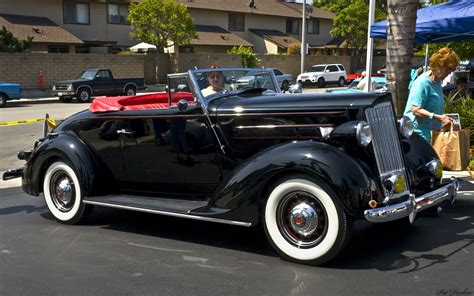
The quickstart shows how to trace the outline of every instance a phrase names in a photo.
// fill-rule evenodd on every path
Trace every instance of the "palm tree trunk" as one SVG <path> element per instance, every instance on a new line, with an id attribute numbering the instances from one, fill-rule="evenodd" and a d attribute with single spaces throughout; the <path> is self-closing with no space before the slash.
<path id="1" fill-rule="evenodd" d="M 416 13 L 418 5 L 418 0 L 388 0 L 388 17 L 387 48 L 387 65 L 386 67 L 389 86 L 396 109 L 399 115 L 403 112 L 408 98 L 408 87 L 410 80 L 410 73 L 413 54 L 413 43 L 415 34 L 416 20 Z"/>

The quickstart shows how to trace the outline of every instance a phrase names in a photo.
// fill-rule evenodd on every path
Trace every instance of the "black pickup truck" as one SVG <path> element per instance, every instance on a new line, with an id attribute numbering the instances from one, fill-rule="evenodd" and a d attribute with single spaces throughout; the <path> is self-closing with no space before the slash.
<path id="1" fill-rule="evenodd" d="M 114 79 L 111 70 L 107 69 L 87 69 L 80 74 L 75 80 L 69 80 L 58 82 L 53 85 L 52 94 L 58 96 L 61 102 L 70 102 L 75 97 L 80 103 L 87 103 L 91 101 L 92 97 L 98 96 L 135 95 L 140 90 L 145 89 L 144 82 L 144 78 L 126 78 Z"/>

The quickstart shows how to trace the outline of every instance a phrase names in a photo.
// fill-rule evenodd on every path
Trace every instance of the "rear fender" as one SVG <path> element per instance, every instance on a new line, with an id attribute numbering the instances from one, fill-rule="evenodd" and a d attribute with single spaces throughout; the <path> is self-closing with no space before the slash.
<path id="1" fill-rule="evenodd" d="M 32 195 L 38 195 L 42 190 L 42 183 L 44 175 L 49 165 L 56 161 L 60 160 L 65 161 L 72 166 L 76 172 L 81 183 L 83 191 L 86 197 L 92 193 L 94 186 L 94 181 L 97 181 L 96 177 L 98 176 L 96 162 L 94 156 L 83 142 L 73 134 L 66 133 L 62 133 L 57 135 L 49 135 L 34 151 L 28 161 L 25 169 L 25 173 L 23 182 L 23 186 L 26 192 Z"/>
<path id="2" fill-rule="evenodd" d="M 362 208 L 366 207 L 371 195 L 370 185 L 372 180 L 364 169 L 352 158 L 343 151 L 332 146 L 323 143 L 310 141 L 303 141 L 284 144 L 262 152 L 244 163 L 236 169 L 234 174 L 219 188 L 211 203 L 213 213 L 227 209 L 225 214 L 227 219 L 236 219 L 244 217 L 253 224 L 258 223 L 261 206 L 277 180 L 289 174 L 305 174 L 318 180 L 330 187 L 338 195 L 333 198 L 338 198 L 344 208 L 351 216 L 360 217 L 362 212 Z"/>

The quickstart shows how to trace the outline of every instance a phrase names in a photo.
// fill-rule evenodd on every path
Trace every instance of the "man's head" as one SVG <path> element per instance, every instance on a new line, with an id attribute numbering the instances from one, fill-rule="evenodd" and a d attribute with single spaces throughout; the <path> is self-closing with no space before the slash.
<path id="1" fill-rule="evenodd" d="M 456 86 L 458 91 L 464 91 L 468 89 L 468 82 L 466 77 L 458 77 L 456 81 Z"/>
<path id="2" fill-rule="evenodd" d="M 210 71 L 212 72 L 208 72 L 207 77 L 210 84 L 213 88 L 217 88 L 218 89 L 223 88 L 224 77 L 222 72 L 220 71 Z M 215 64 L 210 67 L 212 69 L 219 69 L 220 67 L 216 64 Z"/>
<path id="3" fill-rule="evenodd" d="M 364 78 L 366 75 L 366 71 L 362 71 L 361 76 L 361 78 Z"/>

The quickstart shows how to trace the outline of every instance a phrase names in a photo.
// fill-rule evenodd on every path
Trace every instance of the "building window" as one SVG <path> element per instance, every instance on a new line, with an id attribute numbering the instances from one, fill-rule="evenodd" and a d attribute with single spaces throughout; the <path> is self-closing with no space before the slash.
<path id="1" fill-rule="evenodd" d="M 299 20 L 295 19 L 287 19 L 286 24 L 286 33 L 289 34 L 294 35 L 298 35 L 299 33 L 299 29 L 300 25 L 299 24 Z"/>
<path id="2" fill-rule="evenodd" d="M 69 53 L 69 46 L 65 45 L 49 45 L 48 48 L 48 53 Z"/>
<path id="3" fill-rule="evenodd" d="M 310 34 L 319 34 L 319 20 L 308 20 L 307 27 L 307 33 Z"/>
<path id="4" fill-rule="evenodd" d="M 70 1 L 65 1 L 64 4 L 64 23 L 77 24 L 89 24 L 89 4 L 87 3 L 74 2 Z"/>
<path id="5" fill-rule="evenodd" d="M 108 23 L 119 24 L 129 24 L 128 17 L 128 5 L 126 4 L 108 4 Z"/>
<path id="6" fill-rule="evenodd" d="M 229 13 L 229 31 L 245 31 L 245 18 L 244 14 Z"/>

